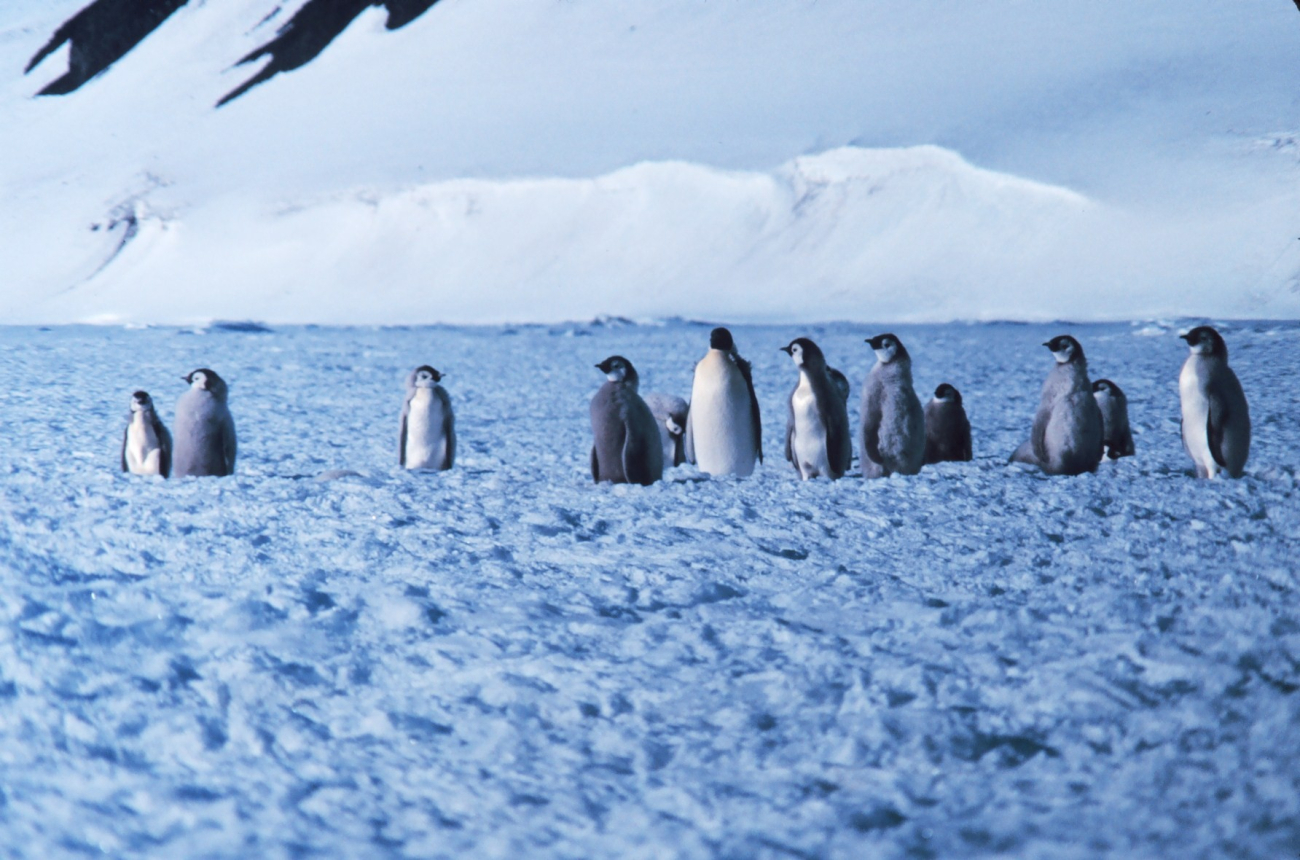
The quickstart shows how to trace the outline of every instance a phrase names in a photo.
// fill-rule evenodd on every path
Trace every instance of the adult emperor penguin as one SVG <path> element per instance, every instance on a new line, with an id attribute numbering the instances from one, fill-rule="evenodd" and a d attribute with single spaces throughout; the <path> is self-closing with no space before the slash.
<path id="1" fill-rule="evenodd" d="M 972 457 L 971 429 L 960 392 L 949 383 L 942 383 L 935 390 L 933 399 L 926 404 L 924 412 L 925 438 L 924 463 L 931 464 L 947 461 L 970 461 Z"/>
<path id="2" fill-rule="evenodd" d="M 175 477 L 196 476 L 226 476 L 233 473 L 237 448 L 234 422 L 227 405 L 227 384 L 215 371 L 202 367 L 182 378 L 192 386 L 177 400 L 174 426 L 175 434 L 172 470 Z"/>
<path id="3" fill-rule="evenodd" d="M 651 484 L 661 479 L 663 470 L 663 448 L 653 413 L 638 393 L 639 380 L 635 369 L 626 358 L 614 355 L 595 366 L 607 375 L 607 380 L 590 402 L 590 415 L 594 437 L 591 459 L 592 477 L 598 482 Z"/>
<path id="4" fill-rule="evenodd" d="M 399 464 L 408 469 L 423 469 L 446 470 L 452 468 L 456 449 L 454 414 L 448 394 L 439 384 L 444 374 L 425 364 L 411 371 L 407 381 L 407 390 L 400 417 L 399 450 Z"/>
<path id="5" fill-rule="evenodd" d="M 1110 379 L 1100 379 L 1093 382 L 1092 390 L 1101 412 L 1103 424 L 1103 443 L 1107 449 L 1107 456 L 1111 459 L 1135 455 L 1135 449 L 1128 418 L 1126 394 Z"/>
<path id="6" fill-rule="evenodd" d="M 713 475 L 732 474 L 743 477 L 751 474 L 762 458 L 760 409 L 753 387 L 751 365 L 738 354 L 730 330 L 721 327 L 711 330 L 710 348 L 695 368 L 685 439 L 685 452 L 688 461 L 697 464 L 702 471 Z"/>
<path id="7" fill-rule="evenodd" d="M 121 456 L 121 471 L 139 475 L 159 475 L 165 478 L 170 475 L 172 454 L 172 438 L 158 416 L 150 396 L 146 391 L 138 390 L 133 393 L 130 405 L 129 424 L 124 432 Z"/>
<path id="8" fill-rule="evenodd" d="M 914 475 L 919 472 L 924 462 L 926 433 L 923 409 L 913 387 L 910 356 L 900 340 L 893 334 L 882 334 L 865 340 L 876 354 L 877 360 L 864 382 L 860 408 L 861 458 L 862 475 L 866 478 L 886 477 L 892 474 Z"/>
<path id="9" fill-rule="evenodd" d="M 1043 344 L 1052 351 L 1056 363 L 1044 383 L 1030 438 L 1013 453 L 1011 460 L 1036 465 L 1049 474 L 1075 475 L 1095 471 L 1102 457 L 1102 417 L 1088 380 L 1086 360 L 1081 346 L 1072 336 L 1060 335 Z"/>
<path id="10" fill-rule="evenodd" d="M 684 436 L 689 413 L 689 406 L 685 400 L 676 396 L 663 393 L 648 393 L 643 398 L 654 416 L 663 446 L 665 468 L 680 465 L 686 461 L 684 442 Z"/>
<path id="11" fill-rule="evenodd" d="M 785 453 L 802 479 L 806 480 L 821 476 L 834 480 L 839 478 L 849 469 L 852 458 L 852 445 L 846 406 L 829 375 L 823 352 L 811 339 L 797 338 L 781 349 L 790 355 L 799 372 L 799 381 L 789 397 Z"/>
<path id="12" fill-rule="evenodd" d="M 1200 326 L 1181 336 L 1188 343 L 1190 354 L 1183 366 L 1179 379 L 1182 419 L 1182 436 L 1185 447 L 1194 462 L 1198 478 L 1211 478 L 1223 472 L 1234 478 L 1241 476 L 1249 454 L 1251 427 L 1247 400 L 1237 377 L 1228 364 L 1228 350 L 1222 336 L 1212 327 Z"/>

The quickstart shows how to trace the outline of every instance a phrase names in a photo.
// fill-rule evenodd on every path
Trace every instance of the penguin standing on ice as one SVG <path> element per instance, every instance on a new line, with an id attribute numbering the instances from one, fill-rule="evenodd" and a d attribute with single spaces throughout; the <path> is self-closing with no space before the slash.
<path id="1" fill-rule="evenodd" d="M 696 364 L 685 437 L 686 460 L 698 465 L 700 470 L 713 475 L 732 474 L 743 477 L 752 474 L 756 463 L 762 460 L 760 408 L 753 387 L 751 365 L 738 354 L 730 330 L 721 327 L 711 330 L 709 352 Z"/>
<path id="2" fill-rule="evenodd" d="M 129 424 L 124 432 L 121 456 L 122 471 L 138 475 L 159 475 L 165 478 L 171 474 L 172 438 L 158 416 L 150 396 L 146 391 L 138 390 L 133 393 L 130 405 Z"/>
<path id="3" fill-rule="evenodd" d="M 643 396 L 655 419 L 663 447 L 665 468 L 674 467 L 686 462 L 684 439 L 685 430 L 689 414 L 689 407 L 686 401 L 679 397 L 663 393 L 650 393 Z"/>
<path id="4" fill-rule="evenodd" d="M 887 477 L 892 474 L 914 475 L 919 472 L 924 462 L 926 434 L 923 409 L 913 387 L 910 356 L 895 334 L 883 334 L 866 340 L 876 354 L 877 361 L 864 382 L 860 409 L 861 459 L 862 474 L 866 478 Z"/>
<path id="5" fill-rule="evenodd" d="M 638 393 L 639 380 L 636 370 L 626 358 L 614 355 L 595 366 L 607 375 L 607 380 L 590 402 L 590 415 L 594 438 L 591 459 L 592 477 L 597 482 L 652 484 L 662 478 L 664 460 L 662 443 L 652 411 Z"/>
<path id="6" fill-rule="evenodd" d="M 785 454 L 803 480 L 823 476 L 833 480 L 840 478 L 851 466 L 852 446 L 846 407 L 843 399 L 829 376 L 824 356 L 818 345 L 808 338 L 798 338 L 780 349 L 790 355 L 799 372 L 799 381 L 789 397 Z"/>
<path id="7" fill-rule="evenodd" d="M 1103 447 L 1102 417 L 1088 379 L 1086 360 L 1081 346 L 1072 336 L 1060 335 L 1043 344 L 1052 351 L 1056 363 L 1044 383 L 1030 438 L 1012 454 L 1011 461 L 1037 465 L 1047 474 L 1072 475 L 1095 471 L 1102 457 Z"/>
<path id="8" fill-rule="evenodd" d="M 1182 436 L 1186 450 L 1193 460 L 1198 478 L 1211 478 L 1225 472 L 1234 479 L 1241 476 L 1249 454 L 1251 426 L 1247 401 L 1237 376 L 1228 364 L 1228 350 L 1222 336 L 1212 327 L 1200 326 L 1181 336 L 1188 344 L 1190 353 L 1183 366 L 1179 379 L 1182 419 Z"/>
<path id="9" fill-rule="evenodd" d="M 399 446 L 399 464 L 408 469 L 423 469 L 446 470 L 453 467 L 456 448 L 454 414 L 448 394 L 439 384 L 444 374 L 428 365 L 423 365 L 410 372 L 407 383 L 407 391 L 400 417 Z"/>
<path id="10" fill-rule="evenodd" d="M 1126 394 L 1110 379 L 1101 379 L 1093 382 L 1092 389 L 1102 415 L 1103 427 L 1103 443 L 1107 450 L 1107 456 L 1111 459 L 1135 455 L 1135 449 L 1128 418 Z"/>
<path id="11" fill-rule="evenodd" d="M 942 383 L 935 390 L 933 399 L 926 404 L 924 412 L 925 440 L 924 463 L 931 464 L 948 461 L 970 461 L 972 457 L 971 429 L 960 392 L 949 383 Z"/>
<path id="12" fill-rule="evenodd" d="M 174 476 L 227 476 L 233 473 L 236 457 L 237 445 L 234 422 L 227 405 L 228 388 L 226 383 L 216 372 L 202 367 L 182 378 L 192 386 L 177 401 L 174 425 L 175 431 L 172 470 Z"/>

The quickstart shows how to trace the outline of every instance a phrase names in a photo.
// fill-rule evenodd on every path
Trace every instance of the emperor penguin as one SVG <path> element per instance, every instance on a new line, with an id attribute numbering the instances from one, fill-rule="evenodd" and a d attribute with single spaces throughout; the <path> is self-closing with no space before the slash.
<path id="1" fill-rule="evenodd" d="M 1073 475 L 1095 471 L 1101 460 L 1103 451 L 1102 417 L 1088 380 L 1086 360 L 1082 348 L 1075 338 L 1062 334 L 1043 344 L 1053 353 L 1056 363 L 1044 383 L 1030 438 L 1013 453 L 1011 461 L 1037 465 L 1047 474 Z"/>
<path id="2" fill-rule="evenodd" d="M 925 440 L 924 463 L 931 464 L 947 461 L 971 461 L 972 455 L 971 426 L 964 408 L 961 393 L 953 386 L 945 381 L 936 388 L 933 399 L 926 404 L 924 412 Z"/>
<path id="3" fill-rule="evenodd" d="M 852 445 L 846 406 L 829 375 L 824 355 L 816 343 L 807 338 L 797 338 L 781 349 L 790 355 L 799 372 L 799 379 L 789 398 L 785 454 L 803 480 L 823 476 L 833 480 L 840 478 L 850 467 L 852 456 Z"/>
<path id="4" fill-rule="evenodd" d="M 1181 336 L 1188 344 L 1190 353 L 1182 368 L 1179 381 L 1181 403 L 1183 443 L 1194 463 L 1198 478 L 1211 478 L 1223 472 L 1236 479 L 1241 476 L 1249 454 L 1251 426 L 1247 401 L 1238 378 L 1228 364 L 1228 350 L 1222 336 L 1212 327 L 1200 326 Z"/>
<path id="5" fill-rule="evenodd" d="M 1101 412 L 1103 424 L 1103 443 L 1107 449 L 1107 456 L 1111 459 L 1135 455 L 1135 448 L 1129 423 L 1126 394 L 1110 379 L 1100 379 L 1093 382 L 1092 390 Z"/>
<path id="6" fill-rule="evenodd" d="M 165 478 L 171 474 L 172 438 L 158 416 L 151 398 L 147 392 L 139 390 L 133 393 L 130 405 L 129 422 L 123 436 L 121 459 L 121 471 L 139 475 L 159 475 Z"/>
<path id="7" fill-rule="evenodd" d="M 924 411 L 913 387 L 910 356 L 900 340 L 894 334 L 882 334 L 866 340 L 876 354 L 877 361 L 864 381 L 860 407 L 861 459 L 862 473 L 865 478 L 886 477 L 894 473 L 913 475 L 919 472 L 924 462 L 925 444 Z"/>
<path id="8" fill-rule="evenodd" d="M 851 393 L 849 380 L 844 373 L 837 369 L 832 367 L 828 367 L 827 372 L 836 390 L 846 404 L 846 409 Z"/>
<path id="9" fill-rule="evenodd" d="M 237 447 L 234 421 L 227 405 L 227 384 L 215 371 L 202 367 L 181 378 L 190 384 L 190 388 L 178 399 L 174 421 L 175 437 L 172 470 L 175 477 L 196 476 L 226 476 L 233 473 Z"/>
<path id="10" fill-rule="evenodd" d="M 684 443 L 684 436 L 689 414 L 689 406 L 685 400 L 677 396 L 661 393 L 648 393 L 643 398 L 655 418 L 663 447 L 665 468 L 680 465 L 686 461 Z"/>
<path id="11" fill-rule="evenodd" d="M 456 449 L 453 409 L 447 392 L 439 384 L 444 375 L 429 365 L 421 365 L 413 370 L 408 377 L 405 398 L 401 412 L 399 438 L 399 464 L 408 469 L 423 469 L 446 470 L 452 468 Z"/>
<path id="12" fill-rule="evenodd" d="M 636 370 L 625 357 L 614 355 L 595 366 L 607 375 L 607 380 L 590 401 L 590 415 L 594 437 L 591 459 L 592 477 L 597 482 L 652 484 L 662 478 L 664 460 L 662 443 L 652 411 L 638 393 L 639 380 Z"/>
<path id="13" fill-rule="evenodd" d="M 697 464 L 702 471 L 713 475 L 732 474 L 742 477 L 752 474 L 756 463 L 762 461 L 760 408 L 753 387 L 751 365 L 738 354 L 730 330 L 720 327 L 712 330 L 709 349 L 695 369 L 685 436 L 685 453 L 688 461 Z"/>

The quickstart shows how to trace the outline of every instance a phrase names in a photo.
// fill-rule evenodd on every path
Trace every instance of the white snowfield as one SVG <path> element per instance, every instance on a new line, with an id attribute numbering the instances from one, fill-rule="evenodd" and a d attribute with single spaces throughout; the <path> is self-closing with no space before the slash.
<path id="1" fill-rule="evenodd" d="M 615 352 L 635 363 L 646 389 L 686 393 L 710 326 L 606 324 L 462 328 L 0 328 L 0 730 L 0 843 L 9 857 L 440 857 L 529 858 L 1286 857 L 1300 848 L 1300 432 L 1295 323 L 1218 323 L 1251 404 L 1255 443 L 1243 480 L 1195 481 L 1179 440 L 1177 374 L 1187 350 L 1174 323 L 890 326 L 910 350 L 922 398 L 945 380 L 960 388 L 973 425 L 975 461 L 927 467 L 916 478 L 800 482 L 780 456 L 786 398 L 796 373 L 779 346 L 808 334 L 858 388 L 873 359 L 863 326 L 731 326 L 762 403 L 767 460 L 749 480 L 710 479 L 683 465 L 649 488 L 590 483 L 587 401 L 603 380 L 592 364 Z M 1077 478 L 1051 478 L 1004 463 L 1028 430 L 1051 355 L 1039 344 L 1061 332 L 1079 337 L 1094 377 L 1110 377 L 1128 393 L 1137 454 Z M 145 387 L 169 425 L 184 372 L 209 365 L 229 380 L 241 454 L 234 478 L 162 481 L 116 471 L 129 395 Z M 409 473 L 396 466 L 396 429 L 406 373 L 425 361 L 438 366 L 455 405 L 461 456 L 449 473 Z"/>

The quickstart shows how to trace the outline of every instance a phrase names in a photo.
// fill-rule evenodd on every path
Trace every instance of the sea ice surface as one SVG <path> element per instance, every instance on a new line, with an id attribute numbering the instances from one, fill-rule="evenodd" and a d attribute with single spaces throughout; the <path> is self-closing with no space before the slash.
<path id="1" fill-rule="evenodd" d="M 0 855 L 11 857 L 946 857 L 1284 857 L 1300 853 L 1300 414 L 1295 323 L 1220 323 L 1253 410 L 1255 445 L 1242 481 L 1194 481 L 1179 439 L 1177 372 L 1187 352 L 1173 323 L 899 326 L 923 400 L 943 381 L 961 389 L 973 425 L 975 461 L 927 467 L 915 478 L 799 482 L 780 454 L 793 367 L 777 347 L 806 334 L 859 386 L 872 361 L 867 326 L 733 327 L 763 405 L 766 461 L 749 480 L 713 479 L 683 465 L 649 488 L 591 484 L 587 401 L 603 380 L 592 364 L 616 352 L 637 365 L 644 389 L 686 394 L 710 327 L 682 321 L 635 326 L 608 319 L 599 324 L 473 328 L 0 328 L 0 722 Z M 1137 453 L 1079 478 L 1051 478 L 1004 462 L 1026 434 L 1051 357 L 1040 343 L 1067 331 L 1083 342 L 1093 377 L 1113 378 L 1128 394 Z M 226 377 L 241 444 L 234 478 L 159 481 L 117 471 L 128 397 L 148 389 L 169 426 L 182 374 L 203 365 Z M 450 473 L 404 472 L 395 459 L 404 376 L 426 361 L 442 370 L 457 413 L 460 456 Z"/>

